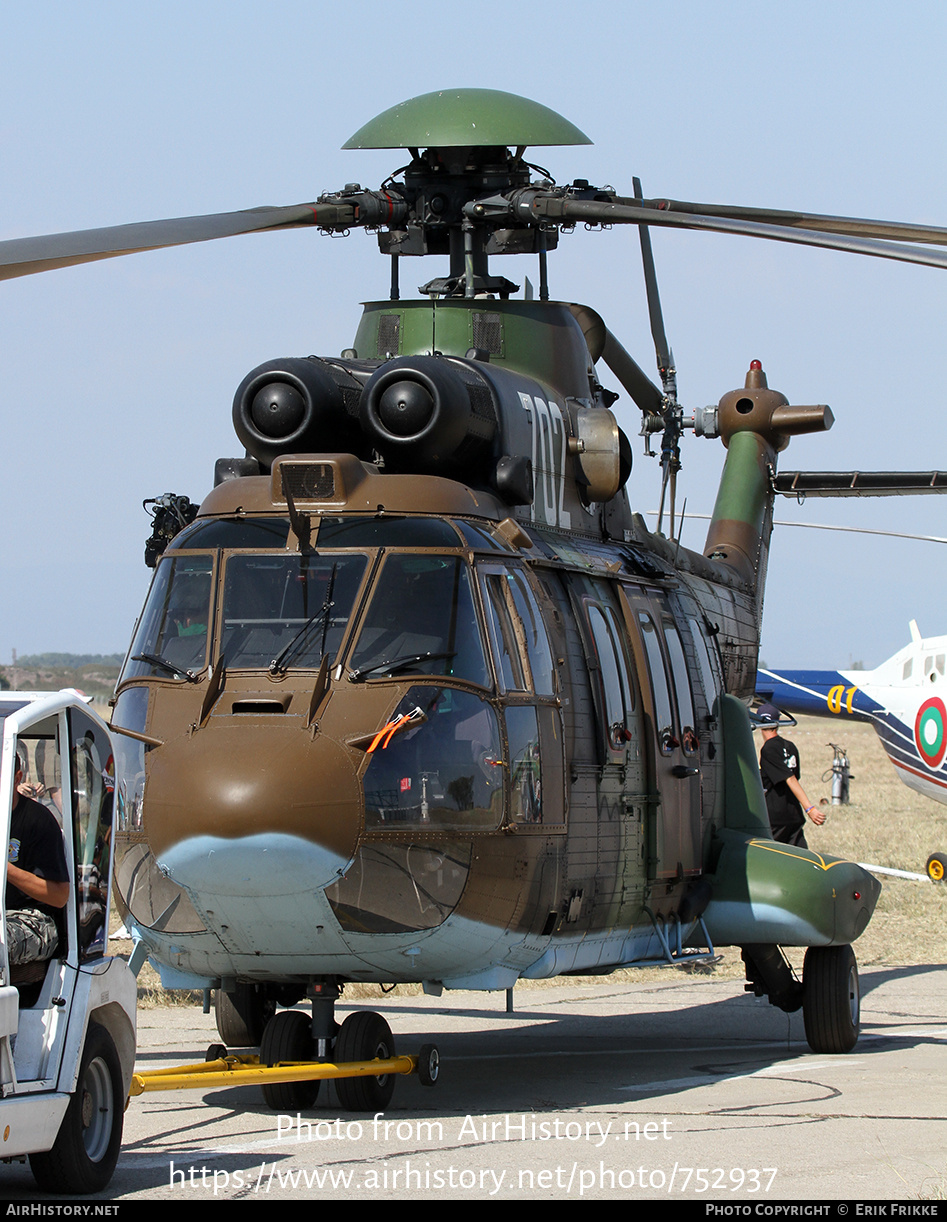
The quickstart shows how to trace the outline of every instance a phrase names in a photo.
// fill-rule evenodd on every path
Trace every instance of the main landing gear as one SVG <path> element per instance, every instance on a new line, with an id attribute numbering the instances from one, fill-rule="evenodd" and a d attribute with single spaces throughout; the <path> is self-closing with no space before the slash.
<path id="1" fill-rule="evenodd" d="M 215 1005 L 218 1029 L 227 1045 L 260 1045 L 259 1065 L 273 1067 L 289 1063 L 326 1064 L 326 1077 L 334 1077 L 340 1106 L 349 1111 L 383 1112 L 391 1101 L 397 1073 L 410 1072 L 411 1060 L 423 1086 L 434 1086 L 439 1072 L 439 1054 L 433 1045 L 424 1045 L 417 1058 L 407 1058 L 409 1067 L 375 1075 L 365 1072 L 364 1063 L 378 1060 L 390 1062 L 397 1057 L 394 1038 L 387 1022 L 378 1012 L 354 1011 L 339 1026 L 333 1012 L 342 990 L 335 981 L 317 982 L 309 991 L 312 1007 L 311 1017 L 303 1009 L 276 1010 L 276 1002 L 263 986 L 239 985 L 234 993 L 218 993 Z M 319 1094 L 321 1077 L 294 1081 L 266 1080 L 262 1083 L 263 1098 L 269 1107 L 284 1113 L 312 1109 Z M 362 1071 L 348 1075 L 331 1073 L 329 1065 L 355 1069 L 361 1065 Z M 214 1062 L 226 1056 L 226 1050 L 214 1045 Z"/>
<path id="2" fill-rule="evenodd" d="M 840 1054 L 850 1052 L 856 1045 L 860 1029 L 860 991 L 856 958 L 851 946 L 811 947 L 806 951 L 801 985 L 796 979 L 780 948 L 774 945 L 749 945 L 742 948 L 748 983 L 745 988 L 759 996 L 767 996 L 771 1003 L 787 1012 L 802 1009 L 807 1042 L 814 1052 L 822 1054 Z"/>

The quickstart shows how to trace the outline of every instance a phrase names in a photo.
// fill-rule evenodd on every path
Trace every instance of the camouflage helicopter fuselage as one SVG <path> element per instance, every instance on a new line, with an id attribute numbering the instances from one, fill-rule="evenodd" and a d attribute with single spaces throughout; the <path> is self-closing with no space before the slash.
<path id="1" fill-rule="evenodd" d="M 507 988 L 517 980 L 666 960 L 712 946 L 774 947 L 847 945 L 865 929 L 880 888 L 859 866 L 771 842 L 745 706 L 754 686 L 776 457 L 792 433 L 829 426 L 825 408 L 791 408 L 754 363 L 744 387 L 722 398 L 715 423 L 728 455 L 704 555 L 649 531 L 627 503 L 628 452 L 596 374 L 601 320 L 584 306 L 474 298 L 371 303 L 344 359 L 272 361 L 246 378 L 235 399 L 236 430 L 255 457 L 217 465 L 220 481 L 162 557 L 117 690 L 113 724 L 124 729 L 117 879 L 123 900 L 167 986 L 232 988 L 238 980 L 301 993 L 316 980 L 421 981 L 428 987 Z"/>

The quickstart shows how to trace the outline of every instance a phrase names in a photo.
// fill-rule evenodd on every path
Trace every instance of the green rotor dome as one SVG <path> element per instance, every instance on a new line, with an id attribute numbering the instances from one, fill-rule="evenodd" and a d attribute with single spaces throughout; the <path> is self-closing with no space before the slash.
<path id="1" fill-rule="evenodd" d="M 591 140 L 570 122 L 548 107 L 514 94 L 493 90 L 468 88 L 438 91 L 422 95 L 393 106 L 364 125 L 341 147 L 345 149 L 470 147 L 477 146 L 553 146 L 591 144 Z"/>

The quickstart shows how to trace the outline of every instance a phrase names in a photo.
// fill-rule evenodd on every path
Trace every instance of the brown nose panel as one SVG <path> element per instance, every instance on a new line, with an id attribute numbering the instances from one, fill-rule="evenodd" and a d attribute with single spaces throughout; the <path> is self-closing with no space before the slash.
<path id="1" fill-rule="evenodd" d="M 354 856 L 363 824 L 362 790 L 347 748 L 328 738 L 300 727 L 295 734 L 284 717 L 238 715 L 210 719 L 206 727 L 149 751 L 147 767 L 145 831 L 156 858 L 196 837 L 228 841 L 275 834 L 309 841 L 342 867 Z M 335 870 L 319 885 L 326 885 L 337 875 Z"/>

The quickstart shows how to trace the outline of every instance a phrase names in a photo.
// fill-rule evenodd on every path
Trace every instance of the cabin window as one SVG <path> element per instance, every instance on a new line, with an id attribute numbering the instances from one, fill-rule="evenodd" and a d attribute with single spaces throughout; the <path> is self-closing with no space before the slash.
<path id="1" fill-rule="evenodd" d="M 239 555 L 228 557 L 224 581 L 221 653 L 228 669 L 257 669 L 318 668 L 323 656 L 336 657 L 368 563 L 364 555 L 299 554 L 288 553 Z"/>
<path id="2" fill-rule="evenodd" d="M 705 694 L 708 709 L 712 715 L 716 700 L 722 689 L 722 685 L 716 663 L 716 652 L 712 651 L 704 634 L 705 631 L 696 619 L 689 618 L 688 621 L 697 656 L 702 686 Z"/>
<path id="3" fill-rule="evenodd" d="M 556 689 L 556 678 L 551 651 L 539 607 L 523 573 L 515 569 L 499 571 L 483 569 L 484 592 L 500 683 L 504 691 L 534 691 L 537 695 L 554 696 Z"/>
<path id="4" fill-rule="evenodd" d="M 206 664 L 208 629 L 211 617 L 211 597 L 213 578 L 213 557 L 203 554 L 166 557 L 160 561 L 122 674 L 122 680 L 141 675 L 160 675 L 173 678 L 184 678 L 188 673 L 202 670 Z"/>
<path id="5" fill-rule="evenodd" d="M 398 831 L 409 826 L 446 830 L 492 830 L 500 824 L 503 807 L 503 761 L 497 717 L 493 707 L 470 692 L 434 686 L 415 686 L 398 705 L 389 718 L 390 725 L 402 714 L 417 711 L 414 723 L 379 742 L 371 754 L 364 778 L 366 827 Z"/>
<path id="6" fill-rule="evenodd" d="M 911 678 L 913 667 L 913 659 L 909 658 L 903 665 L 902 679 L 905 681 Z"/>
<path id="7" fill-rule="evenodd" d="M 677 745 L 673 729 L 673 716 L 669 686 L 659 639 L 658 630 L 650 614 L 643 612 L 638 612 L 638 622 L 647 657 L 653 692 L 658 743 L 662 752 L 668 753 Z"/>
<path id="8" fill-rule="evenodd" d="M 610 751 L 624 753 L 629 736 L 630 720 L 635 708 L 634 696 L 622 647 L 620 630 L 610 609 L 605 609 L 596 603 L 586 602 L 586 611 L 599 664 L 604 711 L 606 738 Z"/>
<path id="9" fill-rule="evenodd" d="M 374 590 L 349 664 L 351 677 L 357 680 L 410 673 L 449 676 L 486 687 L 490 681 L 467 565 L 458 557 L 405 553 L 388 556 Z"/>
<path id="10" fill-rule="evenodd" d="M 691 754 L 697 751 L 699 745 L 695 730 L 695 717 L 686 661 L 680 636 L 676 624 L 666 615 L 663 621 L 664 633 L 670 661 L 678 707 L 681 733 L 681 744 L 685 752 Z"/>

